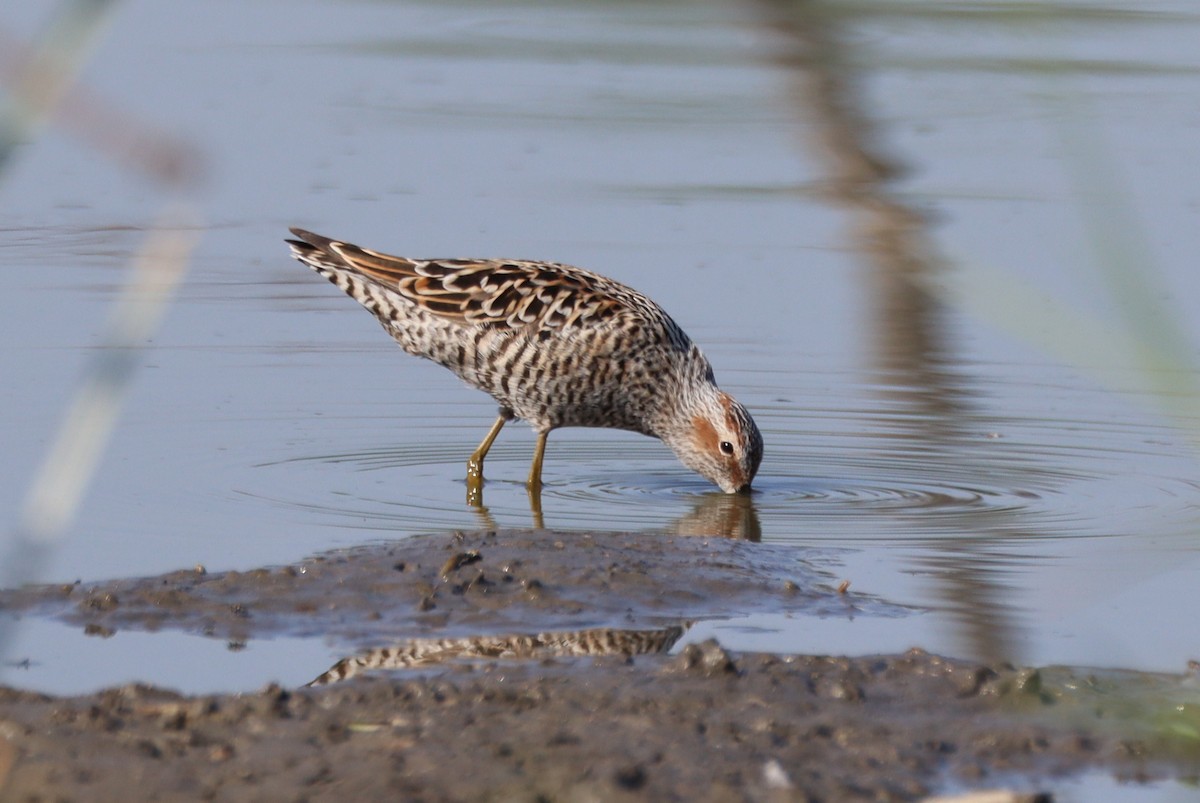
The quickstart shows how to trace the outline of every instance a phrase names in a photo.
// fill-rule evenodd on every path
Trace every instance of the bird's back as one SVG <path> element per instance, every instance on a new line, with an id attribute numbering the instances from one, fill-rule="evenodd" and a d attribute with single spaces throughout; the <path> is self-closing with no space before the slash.
<path id="1" fill-rule="evenodd" d="M 561 426 L 605 426 L 655 434 L 655 418 L 672 388 L 695 372 L 712 374 L 707 362 L 675 322 L 653 301 L 629 287 L 595 273 L 563 264 L 514 260 L 416 259 L 392 256 L 292 228 L 297 240 L 288 240 L 294 255 L 370 310 L 404 349 L 442 364 L 541 431 Z"/>

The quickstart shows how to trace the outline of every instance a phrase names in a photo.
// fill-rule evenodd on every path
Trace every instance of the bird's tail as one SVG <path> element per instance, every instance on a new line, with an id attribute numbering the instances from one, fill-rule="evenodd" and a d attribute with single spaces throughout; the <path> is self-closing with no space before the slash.
<path id="1" fill-rule="evenodd" d="M 344 270 L 347 266 L 345 261 L 334 248 L 335 240 L 298 228 L 290 228 L 290 232 L 297 238 L 284 240 L 289 246 L 294 257 L 319 273 L 328 277 L 330 272 L 337 270 Z"/>

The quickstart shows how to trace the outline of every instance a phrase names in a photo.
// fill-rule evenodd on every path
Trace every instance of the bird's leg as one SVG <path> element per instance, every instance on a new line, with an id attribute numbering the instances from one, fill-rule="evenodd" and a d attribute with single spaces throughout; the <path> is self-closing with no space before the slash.
<path id="1" fill-rule="evenodd" d="M 467 478 L 468 486 L 481 484 L 483 477 L 483 461 L 493 443 L 506 421 L 511 418 L 511 414 L 507 415 L 502 411 L 479 446 L 471 455 L 467 464 Z"/>
<path id="2" fill-rule="evenodd" d="M 548 436 L 548 432 L 540 432 L 538 435 L 533 459 L 527 484 L 527 489 L 532 493 L 540 493 L 542 486 L 541 476 L 543 463 L 544 453 Z"/>
<path id="3" fill-rule="evenodd" d="M 466 501 L 468 505 L 474 508 L 478 511 L 486 511 L 483 500 L 483 484 L 482 479 L 478 478 L 472 479 L 468 478 L 467 483 L 467 492 Z M 491 529 L 489 526 L 484 529 Z"/>
<path id="4" fill-rule="evenodd" d="M 545 529 L 543 512 L 541 500 L 541 486 L 535 487 L 527 487 L 527 492 L 529 500 L 532 517 L 533 527 L 536 529 Z"/>

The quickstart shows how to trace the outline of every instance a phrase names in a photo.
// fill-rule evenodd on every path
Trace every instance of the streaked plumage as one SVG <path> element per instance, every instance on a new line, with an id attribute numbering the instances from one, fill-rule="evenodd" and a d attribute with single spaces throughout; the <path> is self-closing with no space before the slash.
<path id="1" fill-rule="evenodd" d="M 527 421 L 539 435 L 529 479 L 530 488 L 540 487 L 542 459 L 548 432 L 563 426 L 609 427 L 634 431 L 662 439 L 684 463 L 730 493 L 749 487 L 762 457 L 762 437 L 745 407 L 716 386 L 710 364 L 679 326 L 651 299 L 611 279 L 568 265 L 515 260 L 415 259 L 391 256 L 293 228 L 294 240 L 287 240 L 294 256 L 331 281 L 373 313 L 404 350 L 442 364 L 471 385 L 489 393 L 500 405 L 500 416 L 468 463 L 469 478 L 481 476 L 483 459 L 504 422 L 515 417 Z"/>
<path id="2" fill-rule="evenodd" d="M 557 656 L 597 656 L 623 654 L 627 656 L 668 652 L 691 625 L 687 623 L 658 629 L 637 630 L 610 628 L 540 633 L 531 635 L 482 636 L 412 639 L 388 647 L 374 649 L 361 655 L 344 658 L 306 686 L 319 686 L 347 680 L 369 671 L 421 668 L 467 659 L 539 659 Z"/>

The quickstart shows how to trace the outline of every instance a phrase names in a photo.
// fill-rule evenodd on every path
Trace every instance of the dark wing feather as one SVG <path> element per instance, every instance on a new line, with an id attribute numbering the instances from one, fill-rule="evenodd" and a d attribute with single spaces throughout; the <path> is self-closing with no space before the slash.
<path id="1" fill-rule="evenodd" d="M 642 306 L 641 302 L 654 306 L 631 289 L 593 273 L 557 263 L 504 260 L 440 259 L 412 259 L 385 254 L 297 229 L 290 230 L 299 240 L 289 240 L 297 256 L 306 261 L 321 263 L 333 269 L 349 271 L 377 283 L 438 316 L 477 325 L 519 328 L 562 328 L 574 325 L 591 325 Z"/>

